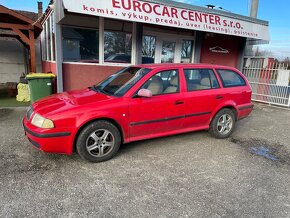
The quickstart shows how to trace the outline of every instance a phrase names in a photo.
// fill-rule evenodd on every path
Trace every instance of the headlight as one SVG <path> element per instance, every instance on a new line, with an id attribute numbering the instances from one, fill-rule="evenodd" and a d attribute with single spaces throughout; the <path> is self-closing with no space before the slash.
<path id="1" fill-rule="evenodd" d="M 49 129 L 54 128 L 54 124 L 53 121 L 50 120 L 45 118 L 40 115 L 36 113 L 33 118 L 31 122 L 32 125 L 33 123 L 33 125 L 38 127 L 41 128 Z"/>

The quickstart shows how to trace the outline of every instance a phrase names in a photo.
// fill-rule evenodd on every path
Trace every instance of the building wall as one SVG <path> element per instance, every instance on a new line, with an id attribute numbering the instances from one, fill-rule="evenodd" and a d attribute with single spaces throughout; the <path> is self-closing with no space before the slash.
<path id="1" fill-rule="evenodd" d="M 123 68 L 124 67 L 116 66 L 102 66 L 98 65 L 76 64 L 72 64 L 64 63 L 63 66 L 63 72 L 64 90 L 67 91 L 71 90 L 82 89 L 96 84 L 105 79 L 105 78 Z"/>
<path id="2" fill-rule="evenodd" d="M 118 66 L 107 66 L 92 64 L 86 64 L 68 63 L 64 63 L 63 66 L 63 71 L 64 91 L 69 91 L 73 90 L 82 89 L 93 85 L 98 83 L 119 70 L 123 68 L 124 67 Z M 56 66 L 55 62 L 42 61 L 43 72 L 51 72 L 55 74 L 56 74 Z M 55 87 L 54 87 L 54 91 L 56 91 L 56 87 Z M 55 83 L 54 82 L 54 86 L 57 84 Z"/>
<path id="3" fill-rule="evenodd" d="M 0 39 L 0 83 L 13 82 L 18 82 L 20 77 L 22 73 L 25 73 L 26 69 L 24 62 L 25 59 L 24 54 L 24 50 L 23 45 L 19 42 L 15 40 L 10 40 Z"/>
<path id="4" fill-rule="evenodd" d="M 42 61 L 42 72 L 45 73 L 51 73 L 56 74 L 56 63 L 54 62 L 46 61 Z"/>
<path id="5" fill-rule="evenodd" d="M 9 39 L 4 38 L 0 39 L 0 83 L 13 82 L 19 82 L 19 77 L 23 74 L 21 73 L 26 73 L 27 69 L 26 62 L 26 58 L 25 49 L 24 47 L 19 41 L 10 39 Z M 41 71 L 40 50 L 40 46 L 38 41 L 36 44 L 36 51 L 37 71 Z"/>
<path id="6" fill-rule="evenodd" d="M 225 35 L 209 33 L 206 33 L 202 42 L 200 62 L 205 63 L 223 65 L 234 67 L 238 67 L 240 55 L 240 49 L 241 51 L 243 44 L 244 46 L 244 42 L 243 38 L 239 37 Z M 212 48 L 215 51 L 211 51 Z"/>

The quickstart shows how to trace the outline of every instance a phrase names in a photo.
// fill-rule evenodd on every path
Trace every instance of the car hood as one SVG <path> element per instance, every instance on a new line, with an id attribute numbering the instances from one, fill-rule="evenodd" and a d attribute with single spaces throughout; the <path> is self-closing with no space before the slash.
<path id="1" fill-rule="evenodd" d="M 63 111 L 67 111 L 74 108 L 91 104 L 96 103 L 98 103 L 114 99 L 114 97 L 110 96 L 90 90 L 91 89 L 86 89 L 82 90 L 67 92 L 62 93 L 49 96 L 44 98 L 37 101 L 33 104 L 34 111 L 42 115 L 52 115 L 50 114 L 58 113 Z"/>

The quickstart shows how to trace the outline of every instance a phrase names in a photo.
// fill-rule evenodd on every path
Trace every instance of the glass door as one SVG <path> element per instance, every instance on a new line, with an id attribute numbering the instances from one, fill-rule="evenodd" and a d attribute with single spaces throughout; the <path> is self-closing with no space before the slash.
<path id="1" fill-rule="evenodd" d="M 155 63 L 193 63 L 194 40 L 193 36 L 187 36 L 168 34 L 153 32 L 146 32 L 143 37 L 142 46 L 142 64 Z"/>
<path id="2" fill-rule="evenodd" d="M 176 42 L 168 41 L 164 41 L 162 42 L 161 55 L 161 63 L 173 63 L 177 62 L 175 60 L 175 58 Z"/>

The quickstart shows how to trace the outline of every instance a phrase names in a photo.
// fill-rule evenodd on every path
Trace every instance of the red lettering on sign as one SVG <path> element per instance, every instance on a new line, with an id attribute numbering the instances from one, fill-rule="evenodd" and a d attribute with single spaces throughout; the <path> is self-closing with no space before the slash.
<path id="1" fill-rule="evenodd" d="M 189 11 L 188 14 L 190 22 L 191 21 L 195 21 L 194 17 L 195 13 L 193 11 Z"/>
<path id="2" fill-rule="evenodd" d="M 204 22 L 207 23 L 207 17 L 210 15 L 206 14 L 202 14 L 202 15 L 204 18 Z"/>
<path id="3" fill-rule="evenodd" d="M 178 18 L 178 13 L 177 15 L 178 11 L 176 8 L 171 8 L 171 14 L 172 18 Z"/>
<path id="4" fill-rule="evenodd" d="M 122 7 L 127 10 L 131 10 L 131 1 L 125 1 L 127 2 L 127 6 L 124 0 L 122 0 Z"/>
<path id="5" fill-rule="evenodd" d="M 157 8 L 160 9 L 160 5 L 154 5 L 153 8 L 154 13 L 157 15 L 161 15 L 161 13 L 157 11 Z"/>
<path id="6" fill-rule="evenodd" d="M 181 12 L 181 16 L 184 20 L 188 20 L 188 19 L 185 15 L 186 12 L 187 14 L 187 10 L 182 10 Z"/>
<path id="7" fill-rule="evenodd" d="M 151 4 L 147 3 L 143 3 L 142 6 L 143 11 L 147 13 L 151 13 L 152 11 L 152 9 Z"/>
<path id="8" fill-rule="evenodd" d="M 196 13 L 195 17 L 196 21 L 201 22 L 202 22 L 202 18 L 201 13 Z"/>
<path id="9" fill-rule="evenodd" d="M 88 7 L 84 5 L 83 4 L 83 9 L 84 11 L 88 11 Z"/>
<path id="10" fill-rule="evenodd" d="M 215 22 L 214 15 L 210 14 L 212 15 L 209 15 L 209 20 L 210 24 L 215 24 Z"/>
<path id="11" fill-rule="evenodd" d="M 164 7 L 163 10 L 162 16 L 168 15 L 166 16 L 170 17 L 170 15 L 169 11 L 167 7 Z"/>
<path id="12" fill-rule="evenodd" d="M 133 1 L 133 10 L 135 11 L 139 10 L 137 11 L 142 12 L 141 7 L 141 3 L 138 1 Z"/>
<path id="13" fill-rule="evenodd" d="M 215 16 L 215 24 L 217 25 L 221 25 L 220 18 L 219 16 Z"/>
<path id="14" fill-rule="evenodd" d="M 116 0 L 112 0 L 112 4 L 114 8 L 121 8 L 119 4 L 120 4 L 120 2 Z"/>

